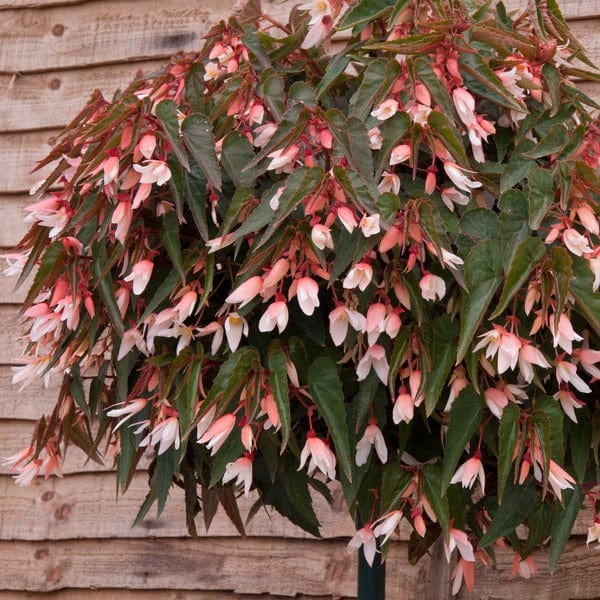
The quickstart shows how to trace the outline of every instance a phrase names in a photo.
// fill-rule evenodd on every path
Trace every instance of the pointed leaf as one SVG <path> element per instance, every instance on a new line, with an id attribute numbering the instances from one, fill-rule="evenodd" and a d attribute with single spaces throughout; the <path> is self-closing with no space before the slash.
<path id="1" fill-rule="evenodd" d="M 446 147 L 458 163 L 464 167 L 470 170 L 470 164 L 468 159 L 462 142 L 457 130 L 445 114 L 438 111 L 431 111 L 427 120 L 432 132 L 439 140 L 443 142 Z"/>
<path id="2" fill-rule="evenodd" d="M 383 16 L 388 12 L 390 12 L 396 0 L 360 0 L 348 13 L 343 21 L 338 28 L 342 30 L 365 24 Z"/>
<path id="3" fill-rule="evenodd" d="M 194 113 L 185 118 L 181 125 L 181 130 L 184 142 L 208 181 L 219 191 L 221 188 L 221 176 L 219 164 L 215 148 L 215 143 L 210 120 L 205 115 L 198 113 Z"/>
<path id="4" fill-rule="evenodd" d="M 597 335 L 600 336 L 600 294 L 593 291 L 592 287 L 594 279 L 588 261 L 582 258 L 574 256 L 572 257 L 573 273 L 574 277 L 570 280 L 570 293 L 574 296 L 576 304 L 577 310 L 587 321 L 594 329 Z"/>
<path id="5" fill-rule="evenodd" d="M 504 409 L 501 415 L 498 439 L 498 502 L 502 503 L 503 494 L 513 463 L 513 457 L 516 444 L 518 439 L 519 429 L 520 410 L 517 405 L 513 403 L 509 403 Z"/>
<path id="6" fill-rule="evenodd" d="M 536 145 L 533 149 L 523 154 L 528 158 L 537 159 L 549 156 L 560 152 L 568 142 L 570 135 L 570 133 L 562 122 L 554 125 L 546 135 Z"/>
<path id="7" fill-rule="evenodd" d="M 496 291 L 501 279 L 501 246 L 496 240 L 484 240 L 476 244 L 466 258 L 464 265 L 465 280 L 468 291 L 464 294 L 463 307 L 461 314 L 460 333 L 457 354 L 457 363 L 463 359 Z"/>
<path id="8" fill-rule="evenodd" d="M 291 417 L 286 362 L 286 356 L 279 344 L 277 339 L 271 345 L 268 356 L 269 379 L 274 399 L 278 410 L 281 427 L 282 442 L 281 449 L 282 454 L 288 442 L 291 426 Z"/>
<path id="9" fill-rule="evenodd" d="M 173 151 L 186 170 L 189 170 L 190 166 L 188 158 L 181 140 L 180 134 L 177 105 L 171 100 L 162 100 L 156 107 L 156 115 L 160 121 L 171 144 Z"/>
<path id="10" fill-rule="evenodd" d="M 577 516 L 583 505 L 584 495 L 580 486 L 576 485 L 573 490 L 568 489 L 563 491 L 564 499 L 564 508 L 560 507 L 555 513 L 552 525 L 552 534 L 550 543 L 549 562 L 549 569 L 551 573 L 555 571 L 567 541 L 573 528 Z"/>
<path id="11" fill-rule="evenodd" d="M 528 199 L 529 207 L 529 216 L 528 223 L 530 228 L 534 231 L 539 228 L 554 198 L 555 192 L 551 175 L 549 171 L 541 168 L 534 168 L 528 174 L 527 181 L 527 185 L 529 189 Z"/>
<path id="12" fill-rule="evenodd" d="M 441 476 L 441 494 L 445 493 L 455 472 L 461 457 L 467 445 L 476 431 L 481 421 L 483 405 L 482 397 L 469 385 L 459 395 L 453 404 L 450 413 L 450 421 L 446 437 L 446 445 Z"/>
<path id="13" fill-rule="evenodd" d="M 311 364 L 308 374 L 309 387 L 311 395 L 328 428 L 335 446 L 336 454 L 341 468 L 348 479 L 352 481 L 352 467 L 353 457 L 350 449 L 348 432 L 346 421 L 343 392 L 338 372 L 338 367 L 330 357 L 320 357 Z"/>
<path id="14" fill-rule="evenodd" d="M 178 274 L 182 284 L 185 284 L 186 277 L 184 272 L 181 251 L 179 223 L 176 213 L 171 211 L 164 215 L 162 222 L 161 238 L 168 255 L 172 262 Z"/>

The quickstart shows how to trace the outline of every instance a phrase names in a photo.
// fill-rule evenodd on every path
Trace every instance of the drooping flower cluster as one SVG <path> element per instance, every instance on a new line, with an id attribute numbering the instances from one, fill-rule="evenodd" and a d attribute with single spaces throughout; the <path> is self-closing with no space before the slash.
<path id="1" fill-rule="evenodd" d="M 106 435 L 124 488 L 143 453 L 151 453 L 162 474 L 183 482 L 189 503 L 216 484 L 229 502 L 257 487 L 261 498 L 313 534 L 319 531 L 307 488 L 318 479 L 341 481 L 349 510 L 365 523 L 351 542 L 371 561 L 404 519 L 412 526 L 417 559 L 437 536 L 443 536 L 448 560 L 456 548 L 455 588 L 473 585 L 475 564 L 492 562 L 491 543 L 503 541 L 515 548 L 515 572 L 530 577 L 536 566 L 512 530 L 524 522 L 535 540 L 550 540 L 553 565 L 565 543 L 566 526 L 586 497 L 596 509 L 594 441 L 599 436 L 600 288 L 600 129 L 585 107 L 594 103 L 574 87 L 569 53 L 579 48 L 563 26 L 539 34 L 540 23 L 562 23 L 558 10 L 541 7 L 513 22 L 503 12 L 470 14 L 459 2 L 404 2 L 369 13 L 369 1 L 321 0 L 302 5 L 285 27 L 264 16 L 217 25 L 198 54 L 176 56 L 160 74 L 136 81 L 111 103 L 97 93 L 58 139 L 55 149 L 40 165 L 56 164 L 36 192 L 41 196 L 27 210 L 32 229 L 9 259 L 8 271 L 24 279 L 37 269 L 23 312 L 27 350 L 14 382 L 54 376 L 63 379 L 56 409 L 39 423 L 29 448 L 9 459 L 22 485 L 59 471 L 60 458 L 71 441 L 93 454 Z M 351 40 L 332 57 L 324 51 L 336 29 L 351 30 Z M 544 531 L 537 511 L 562 503 L 569 504 Z M 153 494 L 162 508 L 168 491 L 152 477 Z M 588 542 L 599 538 L 591 527 Z"/>

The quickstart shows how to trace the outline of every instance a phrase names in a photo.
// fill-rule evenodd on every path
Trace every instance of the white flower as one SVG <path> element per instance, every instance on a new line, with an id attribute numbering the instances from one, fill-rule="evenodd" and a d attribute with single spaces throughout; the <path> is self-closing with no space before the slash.
<path id="1" fill-rule="evenodd" d="M 267 332 L 272 331 L 276 326 L 280 334 L 284 331 L 287 325 L 289 317 L 289 312 L 285 301 L 276 301 L 271 304 L 270 305 L 260 319 L 258 326 L 260 332 Z"/>
<path id="2" fill-rule="evenodd" d="M 359 223 L 359 227 L 363 233 L 364 237 L 370 237 L 379 233 L 380 233 L 380 214 L 374 214 L 370 216 L 363 216 Z"/>
<path id="3" fill-rule="evenodd" d="M 592 251 L 587 238 L 574 229 L 572 228 L 566 228 L 562 235 L 563 242 L 570 252 L 577 256 L 581 256 Z"/>
<path id="4" fill-rule="evenodd" d="M 372 447 L 374 446 L 377 454 L 381 462 L 385 464 L 387 462 L 388 452 L 382 432 L 376 423 L 376 418 L 371 423 L 371 418 L 367 427 L 362 437 L 358 442 L 356 446 L 356 454 L 355 458 L 357 466 L 361 466 L 366 463 Z"/>
<path id="5" fill-rule="evenodd" d="M 316 224 L 312 227 L 311 234 L 311 239 L 315 246 L 321 250 L 323 250 L 326 248 L 330 249 L 334 249 L 334 245 L 332 237 L 330 228 L 324 225 L 320 224 Z"/>
<path id="6" fill-rule="evenodd" d="M 329 327 L 330 334 L 335 345 L 338 346 L 344 342 L 347 334 L 349 323 L 357 333 L 365 329 L 365 317 L 357 311 L 350 309 L 343 305 L 339 305 L 329 315 L 330 326 Z"/>
<path id="7" fill-rule="evenodd" d="M 393 99 L 387 99 L 380 104 L 377 109 L 376 109 L 371 112 L 371 116 L 376 117 L 380 121 L 386 120 L 390 118 L 395 115 L 398 110 L 398 102 Z"/>
<path id="8" fill-rule="evenodd" d="M 356 369 L 357 379 L 359 381 L 365 380 L 372 367 L 384 385 L 387 385 L 389 370 L 389 366 L 384 347 L 378 344 L 369 347 L 359 362 Z"/>
<path id="9" fill-rule="evenodd" d="M 252 459 L 246 454 L 233 462 L 227 463 L 222 481 L 224 485 L 236 478 L 236 485 L 244 484 L 244 496 L 248 496 L 252 482 Z"/>
<path id="10" fill-rule="evenodd" d="M 368 523 L 366 526 L 358 530 L 348 544 L 348 548 L 356 550 L 362 547 L 365 559 L 370 566 L 372 566 L 377 550 L 376 545 L 376 539 L 372 528 Z"/>
<path id="11" fill-rule="evenodd" d="M 464 174 L 464 170 L 460 168 L 457 164 L 450 161 L 444 161 L 443 165 L 446 173 L 456 187 L 457 188 L 466 192 L 470 192 L 471 189 L 478 188 L 482 186 L 481 182 L 471 180 Z"/>
<path id="12" fill-rule="evenodd" d="M 427 300 L 433 301 L 437 298 L 441 300 L 446 293 L 446 286 L 445 281 L 440 277 L 427 272 L 422 278 L 419 283 L 419 286 L 421 290 L 422 297 Z"/>
<path id="13" fill-rule="evenodd" d="M 318 283 L 310 277 L 303 277 L 297 282 L 296 294 L 298 302 L 303 313 L 310 317 L 313 314 L 316 307 L 320 306 L 319 297 L 318 295 L 319 289 Z"/>
<path id="14" fill-rule="evenodd" d="M 247 336 L 249 329 L 248 324 L 245 318 L 241 316 L 236 312 L 231 312 L 225 320 L 224 325 L 226 339 L 232 352 L 236 351 L 241 341 L 242 335 Z"/>
<path id="15" fill-rule="evenodd" d="M 343 287 L 346 289 L 353 289 L 357 287 L 363 292 L 371 282 L 373 274 L 372 267 L 367 263 L 361 262 L 352 267 L 346 276 L 343 282 Z"/>

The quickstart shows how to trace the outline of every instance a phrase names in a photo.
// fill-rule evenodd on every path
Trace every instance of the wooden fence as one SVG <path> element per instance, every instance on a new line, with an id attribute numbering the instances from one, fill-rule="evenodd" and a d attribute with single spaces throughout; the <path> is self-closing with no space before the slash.
<path id="1" fill-rule="evenodd" d="M 197 541 L 189 539 L 185 530 L 183 498 L 175 489 L 160 521 L 149 515 L 135 530 L 129 526 L 147 490 L 145 471 L 137 473 L 126 496 L 115 498 L 115 478 L 108 468 L 86 461 L 75 449 L 66 456 L 63 479 L 42 480 L 30 488 L 16 487 L 6 468 L 0 468 L 0 599 L 9 600 L 32 598 L 143 600 L 295 598 L 351 598 L 356 596 L 356 555 L 346 553 L 346 545 L 354 527 L 342 509 L 318 504 L 318 513 L 323 523 L 323 540 L 314 540 L 276 514 L 259 513 L 248 527 L 248 537 L 241 539 L 225 517 L 218 514 L 209 533 Z M 27 191 L 44 174 L 27 172 L 50 148 L 48 141 L 74 115 L 95 87 L 110 95 L 139 69 L 149 72 L 178 50 L 197 48 L 210 25 L 229 14 L 235 0 L 0 0 L 0 249 L 12 247 L 23 234 L 22 209 L 30 200 Z M 587 520 L 583 515 L 557 572 L 550 577 L 544 570 L 546 556 L 537 556 L 541 573 L 534 581 L 508 580 L 513 555 L 498 550 L 497 568 L 478 571 L 476 593 L 461 593 L 459 598 L 552 598 L 561 600 L 599 597 L 600 554 L 584 545 Z M 11 385 L 10 365 L 15 363 L 21 349 L 16 315 L 24 290 L 12 291 L 13 281 L 0 276 L 0 456 L 11 455 L 28 443 L 33 420 L 51 409 L 56 391 L 33 385 L 20 392 Z M 450 568 L 441 556 L 439 546 L 415 568 L 407 562 L 408 531 L 404 531 L 389 553 L 387 564 L 387 597 L 393 600 L 450 598 Z M 600 63 L 600 0 L 565 0 L 563 10 L 575 32 L 595 60 Z M 282 17 L 294 2 L 263 0 L 265 11 Z M 596 98 L 600 97 L 598 84 L 582 83 L 582 89 Z M 242 511 L 250 508 L 252 499 L 242 504 Z"/>

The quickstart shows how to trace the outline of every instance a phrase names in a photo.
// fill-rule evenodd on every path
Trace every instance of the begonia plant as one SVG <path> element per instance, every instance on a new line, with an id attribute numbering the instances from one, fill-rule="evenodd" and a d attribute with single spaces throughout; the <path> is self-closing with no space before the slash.
<path id="1" fill-rule="evenodd" d="M 530 3 L 527 11 L 509 16 L 503 5 L 479 7 L 459 0 L 318 0 L 293 8 L 288 25 L 280 23 L 251 4 L 236 17 L 211 29 L 200 52 L 178 54 L 161 71 L 140 76 L 108 102 L 98 91 L 55 141 L 54 150 L 37 167 L 53 166 L 26 212 L 32 228 L 9 258 L 10 271 L 33 279 L 22 311 L 27 349 L 13 381 L 24 384 L 40 376 L 62 381 L 56 407 L 38 422 L 29 446 L 11 459 L 19 485 L 58 473 L 68 443 L 115 462 L 119 489 L 125 491 L 142 456 L 150 456 L 149 491 L 137 521 L 156 503 L 160 514 L 173 484 L 185 489 L 187 526 L 194 534 L 199 511 L 208 526 L 220 502 L 240 531 L 244 530 L 235 498 L 255 490 L 256 509 L 269 505 L 314 536 L 320 533 L 313 495 L 330 497 L 329 480 L 340 481 L 348 511 L 362 524 L 349 545 L 363 548 L 368 562 L 385 549 L 401 521 L 411 525 L 410 560 L 415 563 L 440 536 L 449 557 L 456 548 L 455 593 L 463 580 L 472 588 L 475 565 L 493 563 L 495 541 L 515 549 L 514 572 L 528 577 L 536 568 L 530 556 L 539 545 L 549 544 L 550 569 L 554 569 L 583 502 L 595 513 L 599 501 L 600 257 L 598 202 L 600 195 L 600 138 L 595 101 L 577 89 L 576 78 L 599 78 L 552 0 Z M 600 540 L 600 517 L 595 517 L 587 541 Z"/>

